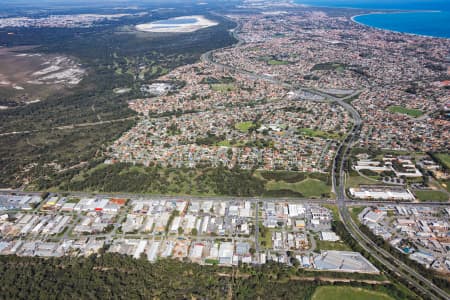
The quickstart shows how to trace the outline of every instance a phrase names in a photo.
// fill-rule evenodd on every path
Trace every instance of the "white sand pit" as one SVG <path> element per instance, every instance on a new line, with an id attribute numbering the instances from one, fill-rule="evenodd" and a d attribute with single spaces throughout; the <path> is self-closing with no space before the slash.
<path id="1" fill-rule="evenodd" d="M 192 32 L 209 27 L 214 26 L 219 24 L 211 20 L 205 18 L 204 16 L 197 15 L 195 16 L 186 16 L 157 21 L 150 23 L 136 25 L 136 30 L 146 32 L 163 33 L 175 33 Z"/>

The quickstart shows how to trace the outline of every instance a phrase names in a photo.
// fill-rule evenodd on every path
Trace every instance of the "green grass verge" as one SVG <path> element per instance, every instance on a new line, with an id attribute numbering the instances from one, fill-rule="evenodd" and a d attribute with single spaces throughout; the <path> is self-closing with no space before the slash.
<path id="1" fill-rule="evenodd" d="M 333 139 L 338 140 L 342 138 L 342 137 L 340 134 L 332 132 L 327 132 L 319 130 L 316 130 L 308 128 L 301 128 L 297 131 L 301 134 L 313 137 L 317 137 L 327 139 Z"/>
<path id="2" fill-rule="evenodd" d="M 351 215 L 351 216 L 355 222 L 359 225 L 360 225 L 360 220 L 359 222 L 358 216 L 364 209 L 366 207 L 362 206 L 358 206 L 360 207 L 351 207 L 350 206 L 349 211 Z"/>
<path id="3" fill-rule="evenodd" d="M 335 62 L 327 62 L 325 63 L 320 63 L 315 65 L 311 70 L 312 71 L 332 71 L 341 72 L 345 70 L 346 66 L 343 64 Z"/>
<path id="4" fill-rule="evenodd" d="M 317 250 L 327 250 L 346 251 L 352 251 L 351 247 L 350 247 L 343 242 L 341 241 L 334 242 L 328 241 L 324 241 L 317 239 L 316 242 Z"/>
<path id="5" fill-rule="evenodd" d="M 70 203 L 75 204 L 79 203 L 80 199 L 78 198 L 71 198 L 67 200 L 66 203 Z"/>
<path id="6" fill-rule="evenodd" d="M 416 118 L 417 117 L 421 116 L 425 113 L 418 109 L 410 109 L 400 106 L 390 106 L 388 109 L 390 112 L 395 113 L 405 114 Z"/>
<path id="7" fill-rule="evenodd" d="M 288 65 L 289 63 L 288 61 L 284 61 L 272 59 L 271 59 L 266 62 L 270 65 Z"/>
<path id="8" fill-rule="evenodd" d="M 327 300 L 331 299 L 342 300 L 388 300 L 394 299 L 388 295 L 383 293 L 360 288 L 345 286 L 322 286 L 318 287 L 312 297 L 312 300 Z"/>
<path id="9" fill-rule="evenodd" d="M 446 153 L 438 153 L 434 155 L 439 161 L 442 164 L 448 169 L 450 169 L 450 154 Z"/>
<path id="10" fill-rule="evenodd" d="M 215 259 L 205 259 L 205 263 L 214 265 L 218 265 L 219 264 L 219 260 Z"/>
<path id="11" fill-rule="evenodd" d="M 243 132 L 248 132 L 249 129 L 253 126 L 253 122 L 251 121 L 244 121 L 246 122 L 242 122 L 235 124 L 235 128 L 240 131 Z"/>
<path id="12" fill-rule="evenodd" d="M 228 140 L 224 140 L 219 142 L 218 141 L 217 146 L 221 146 L 230 147 L 232 146 L 231 142 Z"/>
<path id="13" fill-rule="evenodd" d="M 333 218 L 333 220 L 338 220 L 340 219 L 339 214 L 338 208 L 337 205 L 324 204 L 326 205 L 322 205 L 326 208 L 330 210 L 331 210 Z"/>
<path id="14" fill-rule="evenodd" d="M 420 201 L 425 201 L 423 202 L 430 201 L 444 202 L 449 200 L 449 198 L 447 194 L 441 191 L 416 191 L 415 194 Z"/>
<path id="15" fill-rule="evenodd" d="M 211 84 L 211 88 L 213 91 L 220 92 L 227 92 L 234 91 L 236 88 L 237 87 L 233 84 L 225 84 L 219 83 L 217 84 Z"/>

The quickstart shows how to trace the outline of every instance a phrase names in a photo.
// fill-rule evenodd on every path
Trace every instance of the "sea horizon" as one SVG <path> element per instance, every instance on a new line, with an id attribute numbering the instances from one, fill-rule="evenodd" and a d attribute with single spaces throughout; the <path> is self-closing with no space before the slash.
<path id="1" fill-rule="evenodd" d="M 374 0 L 365 1 L 357 0 L 296 0 L 295 3 L 310 6 L 343 8 L 373 10 L 371 13 L 355 15 L 352 19 L 356 23 L 374 28 L 409 34 L 440 38 L 450 38 L 450 1 L 434 0 L 425 1 L 421 0 L 417 1 L 398 1 L 394 2 L 383 0 L 374 1 Z"/>

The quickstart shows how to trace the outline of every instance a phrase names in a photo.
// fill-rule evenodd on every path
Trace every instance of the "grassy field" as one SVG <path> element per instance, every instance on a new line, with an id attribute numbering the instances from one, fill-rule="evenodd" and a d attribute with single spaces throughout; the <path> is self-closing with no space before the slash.
<path id="1" fill-rule="evenodd" d="M 220 92 L 227 92 L 234 91 L 236 88 L 237 87 L 233 84 L 218 83 L 216 84 L 211 84 L 211 88 L 213 91 Z"/>
<path id="2" fill-rule="evenodd" d="M 260 59 L 258 60 L 266 62 L 269 65 L 286 65 L 290 64 L 290 62 L 282 60 L 279 60 L 272 56 L 262 56 L 258 58 Z"/>
<path id="3" fill-rule="evenodd" d="M 395 113 L 405 114 L 416 118 L 417 117 L 421 116 L 424 114 L 421 110 L 415 109 L 410 109 L 400 106 L 390 106 L 388 109 L 390 112 Z"/>
<path id="4" fill-rule="evenodd" d="M 342 300 L 388 300 L 393 299 L 388 295 L 380 292 L 372 291 L 365 289 L 345 286 L 322 286 L 318 287 L 313 295 L 312 300 L 327 300 L 331 299 Z"/>
<path id="5" fill-rule="evenodd" d="M 290 63 L 286 61 L 277 60 L 273 59 L 271 59 L 266 62 L 270 65 L 287 65 Z"/>
<path id="6" fill-rule="evenodd" d="M 234 147 L 244 147 L 246 143 L 245 142 L 244 140 L 239 140 L 232 144 L 230 140 L 223 140 L 215 144 L 217 146 Z"/>
<path id="7" fill-rule="evenodd" d="M 325 63 L 320 63 L 315 65 L 311 70 L 312 71 L 332 71 L 341 72 L 345 70 L 346 66 L 340 63 L 327 62 Z"/>
<path id="8" fill-rule="evenodd" d="M 416 191 L 415 194 L 420 201 L 433 201 L 444 202 L 449 200 L 449 198 L 447 194 L 441 191 Z"/>
<path id="9" fill-rule="evenodd" d="M 437 153 L 439 154 L 435 154 L 435 157 L 448 169 L 450 169 L 450 154 L 446 153 Z"/>
<path id="10" fill-rule="evenodd" d="M 222 140 L 224 141 L 220 141 L 220 142 L 216 144 L 219 146 L 231 147 L 232 146 L 230 141 L 228 140 Z"/>
<path id="11" fill-rule="evenodd" d="M 272 233 L 269 229 L 265 228 L 267 229 L 263 230 L 263 233 L 259 235 L 259 240 L 262 246 L 269 249 L 272 248 Z M 260 225 L 260 228 L 263 228 L 262 222 Z"/>
<path id="12" fill-rule="evenodd" d="M 249 129 L 253 126 L 253 122 L 251 121 L 245 121 L 247 122 L 242 122 L 235 124 L 235 128 L 240 131 L 243 132 L 248 132 Z"/>
<path id="13" fill-rule="evenodd" d="M 331 133 L 319 130 L 316 130 L 308 128 L 301 128 L 297 131 L 300 133 L 309 136 L 314 137 L 318 137 L 326 139 L 333 139 L 337 140 L 341 139 L 341 135 L 340 135 L 337 133 Z"/>
<path id="14" fill-rule="evenodd" d="M 348 176 L 346 180 L 346 186 L 347 188 L 352 187 L 357 187 L 360 185 L 369 185 L 380 184 L 375 181 L 371 180 L 370 180 L 361 176 Z"/>
<path id="15" fill-rule="evenodd" d="M 267 234 L 269 235 L 264 235 L 266 236 L 262 237 L 265 242 L 265 246 L 267 249 L 271 249 L 273 247 L 272 245 L 272 241 L 271 234 Z"/>
<path id="16" fill-rule="evenodd" d="M 331 187 L 321 180 L 308 178 L 300 182 L 294 183 L 289 183 L 282 181 L 269 181 L 266 185 L 266 190 L 291 190 L 295 192 L 301 193 L 305 197 L 321 197 L 322 194 L 329 194 L 331 190 Z"/>

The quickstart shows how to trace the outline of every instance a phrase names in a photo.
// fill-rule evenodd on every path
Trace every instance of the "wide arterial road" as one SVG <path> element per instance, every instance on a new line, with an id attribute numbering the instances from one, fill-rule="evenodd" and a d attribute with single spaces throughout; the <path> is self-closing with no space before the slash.
<path id="1" fill-rule="evenodd" d="M 405 282 L 412 286 L 424 296 L 428 299 L 450 299 L 450 295 L 438 287 L 429 280 L 420 274 L 414 269 L 410 267 L 383 249 L 379 247 L 361 231 L 350 215 L 346 205 L 347 200 L 345 189 L 345 169 L 346 163 L 352 144 L 359 134 L 362 122 L 358 112 L 350 105 L 344 102 L 340 104 L 353 116 L 354 124 L 348 136 L 340 146 L 335 157 L 332 168 L 333 184 L 337 197 L 337 201 L 340 217 L 347 230 L 355 240 L 359 243 L 361 247 L 386 268 Z"/>

